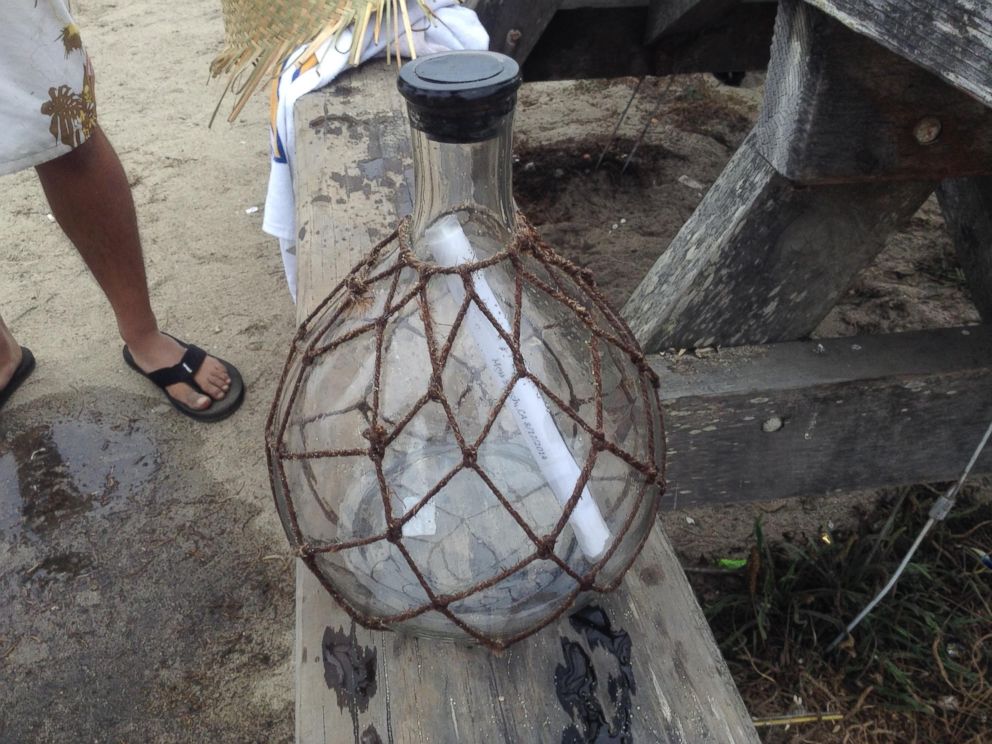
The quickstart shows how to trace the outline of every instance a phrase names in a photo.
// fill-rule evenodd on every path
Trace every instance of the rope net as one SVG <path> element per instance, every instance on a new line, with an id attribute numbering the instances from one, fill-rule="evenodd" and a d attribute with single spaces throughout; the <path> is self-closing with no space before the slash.
<path id="1" fill-rule="evenodd" d="M 628 327 L 598 291 L 591 276 L 551 250 L 520 214 L 510 243 L 473 262 L 450 267 L 420 260 L 411 249 L 409 217 L 359 263 L 301 325 L 294 339 L 265 430 L 275 503 L 293 548 L 338 603 L 362 626 L 477 641 L 498 651 L 544 627 L 593 593 L 614 590 L 646 541 L 663 492 L 664 437 L 656 391 L 658 381 Z M 537 390 L 555 431 L 540 436 L 562 439 L 577 468 L 564 499 L 556 496 L 536 462 L 543 453 L 521 444 L 521 427 L 531 426 L 518 401 L 525 387 Z M 591 499 L 609 533 L 602 552 L 592 557 L 576 537 L 578 520 Z M 500 341 L 506 370 L 487 362 L 479 340 L 481 327 Z M 480 298 L 480 285 L 493 291 Z"/>

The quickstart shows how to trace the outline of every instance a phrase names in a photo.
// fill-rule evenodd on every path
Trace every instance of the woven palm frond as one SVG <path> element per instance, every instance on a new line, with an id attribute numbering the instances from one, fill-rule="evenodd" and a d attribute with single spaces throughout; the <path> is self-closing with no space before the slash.
<path id="1" fill-rule="evenodd" d="M 213 61 L 210 68 L 212 77 L 227 76 L 228 80 L 221 99 L 234 87 L 237 99 L 228 120 L 233 121 L 244 107 L 251 95 L 266 81 L 277 75 L 286 56 L 303 44 L 310 44 L 300 59 L 304 60 L 329 39 L 336 39 L 353 24 L 355 28 L 349 52 L 349 60 L 352 65 L 359 64 L 364 37 L 374 17 L 373 38 L 377 43 L 383 30 L 389 38 L 398 39 L 404 32 L 413 55 L 413 35 L 406 0 L 222 0 L 226 34 L 225 48 Z M 416 0 L 428 16 L 432 14 L 425 0 Z M 242 82 L 239 78 L 250 69 L 249 77 Z"/>

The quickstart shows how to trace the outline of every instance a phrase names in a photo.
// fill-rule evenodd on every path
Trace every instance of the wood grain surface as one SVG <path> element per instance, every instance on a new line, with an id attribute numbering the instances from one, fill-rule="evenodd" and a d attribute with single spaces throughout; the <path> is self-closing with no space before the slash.
<path id="1" fill-rule="evenodd" d="M 972 299 L 977 307 L 984 322 L 992 324 L 992 177 L 948 179 L 940 184 L 937 194 L 947 226 L 951 233 Z"/>
<path id="2" fill-rule="evenodd" d="M 992 110 L 940 77 L 853 30 L 801 0 L 782 0 L 779 5 L 762 109 L 756 128 L 758 150 L 782 175 L 798 183 L 810 184 L 889 180 L 937 180 L 948 177 L 992 173 Z"/>
<path id="3" fill-rule="evenodd" d="M 986 0 L 805 0 L 810 4 L 831 15 L 859 34 L 868 37 L 939 76 L 952 85 L 963 90 L 988 106 L 992 106 L 992 4 Z"/>
<path id="4" fill-rule="evenodd" d="M 627 302 L 622 312 L 646 351 L 753 344 L 800 339 L 813 331 L 849 286 L 858 272 L 874 259 L 889 234 L 915 213 L 936 186 L 932 181 L 913 181 L 801 187 L 784 178 L 756 151 L 753 131 L 709 190 L 703 200 Z"/>
<path id="5" fill-rule="evenodd" d="M 669 448 L 667 507 L 817 495 L 829 492 L 956 479 L 992 417 L 992 325 L 904 333 L 795 342 L 712 351 L 702 356 L 669 354 L 651 359 L 659 375 Z M 992 451 L 985 452 L 975 472 L 992 472 Z"/>

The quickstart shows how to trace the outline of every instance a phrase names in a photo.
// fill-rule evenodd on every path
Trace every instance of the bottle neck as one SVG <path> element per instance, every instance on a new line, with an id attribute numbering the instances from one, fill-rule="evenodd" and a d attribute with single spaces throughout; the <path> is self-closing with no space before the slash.
<path id="1" fill-rule="evenodd" d="M 443 216 L 451 213 L 472 212 L 482 213 L 501 235 L 491 236 L 506 241 L 513 234 L 515 227 L 515 209 L 512 194 L 512 112 L 502 119 L 493 138 L 473 143 L 445 143 L 430 139 L 423 131 L 412 129 L 412 141 L 416 190 L 412 229 L 412 237 L 415 248 L 429 226 Z"/>

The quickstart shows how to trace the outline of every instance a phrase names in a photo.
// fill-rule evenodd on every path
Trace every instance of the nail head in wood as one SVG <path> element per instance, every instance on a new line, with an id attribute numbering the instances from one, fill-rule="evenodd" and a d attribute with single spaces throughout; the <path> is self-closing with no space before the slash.
<path id="1" fill-rule="evenodd" d="M 932 116 L 926 116 L 919 120 L 914 127 L 914 136 L 917 142 L 922 145 L 930 145 L 937 141 L 940 135 L 942 127 L 940 120 Z"/>
<path id="2" fill-rule="evenodd" d="M 767 433 L 773 433 L 782 429 L 784 424 L 781 418 L 774 415 L 762 423 L 762 430 Z"/>

